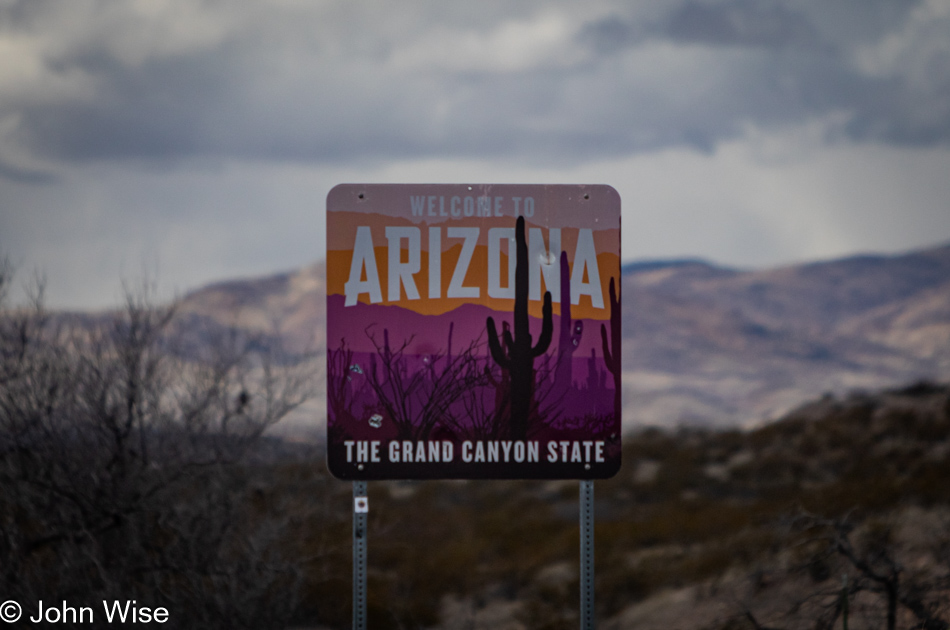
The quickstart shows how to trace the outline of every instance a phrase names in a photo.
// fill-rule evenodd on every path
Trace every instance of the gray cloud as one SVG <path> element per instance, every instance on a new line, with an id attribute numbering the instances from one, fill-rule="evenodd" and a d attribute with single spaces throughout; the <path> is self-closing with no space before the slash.
<path id="1" fill-rule="evenodd" d="M 734 265 L 758 266 L 865 251 L 896 251 L 944 240 L 950 235 L 947 215 L 950 105 L 950 4 L 945 0 L 662 0 L 632 3 L 625 0 L 485 0 L 462 3 L 426 0 L 400 2 L 169 0 L 0 0 L 0 234 L 0 256 L 9 256 L 26 276 L 35 268 L 48 273 L 50 299 L 59 306 L 102 307 L 118 298 L 118 281 L 153 268 L 165 286 L 180 291 L 212 280 L 298 267 L 323 256 L 322 202 L 331 186 L 342 181 L 610 182 L 624 197 L 624 258 L 700 256 Z"/>
<path id="2" fill-rule="evenodd" d="M 591 47 L 598 55 L 611 55 L 629 48 L 643 41 L 647 33 L 643 25 L 639 25 L 618 15 L 614 14 L 597 20 L 586 22 L 578 33 L 578 41 L 583 45 Z"/>
<path id="3" fill-rule="evenodd" d="M 0 135 L 6 146 L 0 162 L 9 165 L 0 175 L 32 172 L 18 163 L 145 159 L 162 161 L 197 156 L 324 162 L 439 156 L 471 157 L 518 156 L 530 162 L 587 160 L 684 145 L 708 152 L 749 126 L 794 125 L 842 111 L 841 134 L 860 141 L 912 145 L 945 145 L 950 139 L 950 16 L 940 3 L 841 2 L 830 9 L 819 3 L 674 0 L 634 14 L 622 4 L 525 3 L 518 14 L 488 8 L 478 12 L 420 3 L 413 9 L 370 2 L 365 8 L 342 2 L 314 6 L 176 2 L 166 11 L 146 11 L 150 3 L 77 2 L 74 8 L 33 0 L 8 3 L 0 12 L 9 48 L 22 47 L 24 72 L 0 76 Z"/>
<path id="4" fill-rule="evenodd" d="M 750 46 L 775 49 L 823 45 L 817 33 L 803 14 L 794 11 L 780 4 L 757 2 L 753 0 L 729 0 L 717 4 L 705 3 L 689 0 L 672 13 L 666 25 L 666 34 L 675 41 L 720 46 Z"/>

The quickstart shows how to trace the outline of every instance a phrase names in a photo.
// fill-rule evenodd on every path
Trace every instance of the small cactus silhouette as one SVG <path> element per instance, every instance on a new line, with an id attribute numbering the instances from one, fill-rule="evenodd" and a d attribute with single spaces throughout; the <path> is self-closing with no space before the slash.
<path id="1" fill-rule="evenodd" d="M 586 386 L 589 393 L 601 392 L 605 390 L 606 378 L 606 372 L 599 367 L 594 348 L 591 348 L 590 357 L 587 361 L 587 367 L 588 373 Z"/>
<path id="2" fill-rule="evenodd" d="M 622 403 L 621 396 L 621 311 L 614 278 L 610 278 L 609 288 L 610 314 L 610 341 L 608 342 L 607 330 L 605 325 L 601 323 L 601 333 L 603 353 L 606 366 L 613 376 L 615 392 L 614 397 L 614 410 L 616 418 L 620 420 Z"/>
<path id="3" fill-rule="evenodd" d="M 526 438 L 535 385 L 534 359 L 546 352 L 551 342 L 553 333 L 552 310 L 552 300 L 550 291 L 545 292 L 542 310 L 542 330 L 536 345 L 532 345 L 532 337 L 530 333 L 528 310 L 529 278 L 527 241 L 525 235 L 525 222 L 523 217 L 518 217 L 515 230 L 516 250 L 514 320 L 514 335 L 506 328 L 500 341 L 493 317 L 488 317 L 486 322 L 489 347 L 492 358 L 503 370 L 507 370 L 510 381 L 510 433 L 513 440 Z"/>

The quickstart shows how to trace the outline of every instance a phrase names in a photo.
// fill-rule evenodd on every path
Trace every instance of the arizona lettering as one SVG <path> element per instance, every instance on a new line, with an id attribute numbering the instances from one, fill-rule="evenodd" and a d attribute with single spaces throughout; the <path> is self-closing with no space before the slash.
<path id="1" fill-rule="evenodd" d="M 514 298 L 515 256 L 509 254 L 505 271 L 506 283 L 502 283 L 502 242 L 508 240 L 510 244 L 515 238 L 515 228 L 490 227 L 487 232 L 488 278 L 486 287 L 464 285 L 481 232 L 480 227 L 429 227 L 427 231 L 429 257 L 427 286 L 419 288 L 414 277 L 421 271 L 422 229 L 412 226 L 386 226 L 385 235 L 387 269 L 385 301 L 421 300 L 423 291 L 429 299 L 450 298 L 481 299 L 483 289 L 489 298 Z M 348 280 L 344 285 L 346 307 L 357 305 L 360 295 L 367 295 L 370 303 L 384 302 L 383 284 L 378 271 L 375 249 L 376 242 L 370 226 L 359 226 L 356 231 Z M 548 229 L 548 246 L 541 228 L 532 228 L 528 230 L 529 262 L 529 300 L 542 300 L 542 282 L 555 303 L 560 300 L 559 266 L 555 263 L 561 251 L 561 230 L 557 228 Z M 582 296 L 588 296 L 594 308 L 604 308 L 604 299 L 592 229 L 579 229 L 570 281 L 571 303 L 578 306 Z M 446 287 L 442 277 L 442 240 L 461 242 L 461 250 L 454 269 Z"/>

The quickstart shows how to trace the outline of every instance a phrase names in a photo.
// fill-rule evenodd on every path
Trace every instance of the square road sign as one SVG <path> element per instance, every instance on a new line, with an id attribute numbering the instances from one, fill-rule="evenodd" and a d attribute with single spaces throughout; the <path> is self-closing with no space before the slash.
<path id="1" fill-rule="evenodd" d="M 327 196 L 327 463 L 333 475 L 346 480 L 465 478 L 598 479 L 615 475 L 621 463 L 620 197 L 612 187 L 601 185 L 481 185 L 347 184 L 334 187 Z"/>

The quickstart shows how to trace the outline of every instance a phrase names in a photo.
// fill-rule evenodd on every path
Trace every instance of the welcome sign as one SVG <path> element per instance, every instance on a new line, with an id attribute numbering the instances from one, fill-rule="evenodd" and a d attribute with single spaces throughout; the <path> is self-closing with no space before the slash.
<path id="1" fill-rule="evenodd" d="M 347 480 L 406 479 L 593 479 L 611 477 L 621 465 L 620 197 L 610 186 L 345 184 L 333 188 L 327 196 L 327 442 L 329 471 Z"/>

